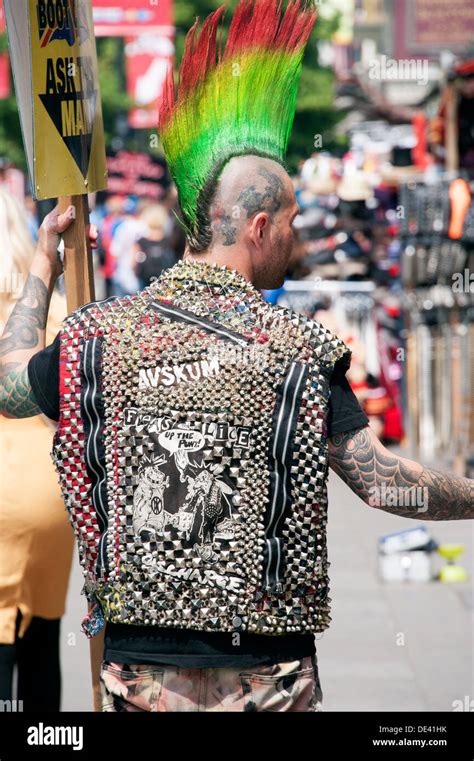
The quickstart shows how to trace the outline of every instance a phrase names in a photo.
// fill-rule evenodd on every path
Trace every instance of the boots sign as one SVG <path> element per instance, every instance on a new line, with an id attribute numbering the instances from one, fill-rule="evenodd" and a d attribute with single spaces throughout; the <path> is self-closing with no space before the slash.
<path id="1" fill-rule="evenodd" d="M 26 152 L 35 196 L 40 199 L 58 196 L 77 195 L 104 189 L 108 185 L 96 51 L 90 0 L 5 0 L 5 6 L 9 43 Z"/>

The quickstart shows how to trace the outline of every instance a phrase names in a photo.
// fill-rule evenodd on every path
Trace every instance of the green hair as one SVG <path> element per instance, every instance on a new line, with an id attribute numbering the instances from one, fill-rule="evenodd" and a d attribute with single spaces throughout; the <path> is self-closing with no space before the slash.
<path id="1" fill-rule="evenodd" d="M 251 154 L 272 159 L 285 166 L 285 157 L 295 112 L 298 84 L 304 48 L 315 21 L 315 12 L 302 6 L 300 0 L 291 0 L 282 17 L 280 0 L 240 0 L 232 19 L 224 54 L 216 44 L 217 29 L 224 10 L 224 5 L 207 17 L 199 34 L 197 30 L 198 18 L 188 33 L 179 73 L 178 90 L 176 98 L 172 69 L 168 73 L 159 113 L 159 130 L 169 169 L 177 188 L 182 215 L 182 224 L 189 242 L 197 251 L 209 246 L 211 235 L 208 214 L 219 177 L 225 165 L 232 157 Z"/>

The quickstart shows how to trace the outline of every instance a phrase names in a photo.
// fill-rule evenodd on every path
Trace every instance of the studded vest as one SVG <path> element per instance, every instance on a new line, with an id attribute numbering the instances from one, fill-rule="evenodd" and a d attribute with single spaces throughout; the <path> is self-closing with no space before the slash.
<path id="1" fill-rule="evenodd" d="M 328 450 L 326 424 L 331 373 L 337 359 L 350 364 L 348 347 L 319 324 L 293 312 L 267 304 L 256 289 L 236 272 L 210 264 L 179 262 L 145 290 L 133 296 L 87 304 L 67 318 L 60 333 L 60 419 L 52 451 L 64 498 L 77 539 L 85 580 L 84 591 L 107 621 L 213 631 L 245 631 L 269 634 L 324 630 L 330 623 L 326 547 Z"/>

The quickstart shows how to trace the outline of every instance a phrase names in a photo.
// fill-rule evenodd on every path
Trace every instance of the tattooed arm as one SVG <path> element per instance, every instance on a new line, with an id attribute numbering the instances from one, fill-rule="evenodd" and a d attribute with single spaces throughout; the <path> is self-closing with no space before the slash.
<path id="1" fill-rule="evenodd" d="M 57 207 L 45 217 L 40 229 L 38 244 L 23 291 L 5 325 L 0 342 L 0 413 L 7 417 L 28 417 L 36 415 L 41 412 L 34 398 L 28 377 L 27 365 L 31 357 L 45 347 L 45 334 L 49 303 L 54 285 L 63 268 L 57 254 L 61 234 L 69 226 L 74 217 L 75 208 L 71 206 L 61 216 Z"/>
<path id="2" fill-rule="evenodd" d="M 369 505 L 403 517 L 425 520 L 448 520 L 474 518 L 474 480 L 459 477 L 426 468 L 418 463 L 395 455 L 384 447 L 369 427 L 365 427 L 334 435 L 329 442 L 330 466 L 362 500 Z"/>

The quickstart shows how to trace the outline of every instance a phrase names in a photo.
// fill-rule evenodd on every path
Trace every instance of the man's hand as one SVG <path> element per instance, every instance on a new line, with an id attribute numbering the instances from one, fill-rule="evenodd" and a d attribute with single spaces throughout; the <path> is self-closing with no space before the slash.
<path id="1" fill-rule="evenodd" d="M 60 214 L 58 204 L 44 219 L 40 228 L 39 233 L 37 249 L 37 254 L 41 256 L 45 256 L 51 263 L 53 271 L 57 271 L 57 277 L 62 271 L 62 265 L 59 259 L 58 252 L 58 247 L 60 243 L 62 233 L 66 231 L 76 217 L 76 211 L 74 206 L 68 206 L 64 213 Z M 96 225 L 89 225 L 88 232 L 92 248 L 97 248 L 98 231 Z"/>
<path id="2" fill-rule="evenodd" d="M 474 480 L 459 477 L 425 468 L 418 463 L 395 455 L 385 448 L 368 426 L 351 431 L 334 435 L 329 441 L 329 461 L 332 468 L 366 504 L 403 517 L 421 520 L 448 520 L 474 518 Z"/>
<path id="3" fill-rule="evenodd" d="M 68 228 L 75 218 L 75 207 L 70 205 L 63 214 L 59 214 L 59 206 L 57 205 L 44 219 L 39 230 L 37 253 L 45 256 L 50 260 L 53 270 L 59 265 L 59 274 L 63 270 L 58 256 L 58 247 L 60 243 L 61 235 Z"/>

